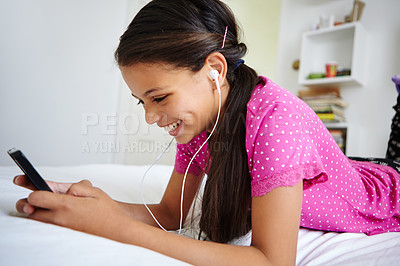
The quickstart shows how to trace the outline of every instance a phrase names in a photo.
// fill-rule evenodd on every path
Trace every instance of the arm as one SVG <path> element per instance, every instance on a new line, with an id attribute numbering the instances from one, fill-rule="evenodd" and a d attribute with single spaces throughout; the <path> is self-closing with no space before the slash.
<path id="1" fill-rule="evenodd" d="M 295 265 L 296 259 L 298 233 L 300 221 L 300 217 L 303 193 L 302 182 L 299 182 L 295 187 L 280 187 L 273 190 L 264 196 L 253 198 L 252 205 L 252 226 L 253 234 L 252 243 L 251 247 L 236 246 L 205 241 L 200 241 L 173 234 L 163 232 L 150 228 L 146 229 L 146 225 L 133 225 L 131 233 L 120 237 L 120 241 L 137 245 L 148 248 L 172 257 L 197 265 L 221 265 L 225 264 L 250 265 Z"/>
<path id="2" fill-rule="evenodd" d="M 148 205 L 148 206 L 162 226 L 168 230 L 175 230 L 179 228 L 180 212 L 181 191 L 184 174 L 181 174 L 173 170 L 170 180 L 160 203 Z M 183 217 L 186 218 L 193 200 L 202 181 L 202 177 L 188 174 L 186 180 L 184 194 Z M 130 203 L 118 202 L 122 208 L 126 211 L 129 216 L 150 225 L 152 225 L 158 228 L 158 226 L 149 213 L 143 204 L 132 204 Z"/>
<path id="3" fill-rule="evenodd" d="M 53 193 L 45 191 L 39 191 L 31 193 L 28 199 L 29 204 L 36 206 L 35 211 L 29 214 L 30 218 L 46 222 L 57 224 L 81 231 L 109 238 L 120 242 L 132 244 L 147 248 L 180 260 L 198 265 L 207 264 L 233 264 L 248 265 L 269 264 L 290 265 L 295 263 L 297 241 L 302 200 L 302 181 L 293 187 L 278 187 L 262 197 L 253 198 L 252 204 L 253 232 L 252 246 L 248 247 L 237 246 L 197 240 L 166 232 L 127 216 L 124 209 L 100 190 L 92 187 L 86 181 L 72 186 L 66 195 Z"/>
<path id="4" fill-rule="evenodd" d="M 173 170 L 173 172 L 170 179 L 161 201 L 159 204 L 150 204 L 148 206 L 162 226 L 168 230 L 175 230 L 179 228 L 180 216 L 180 212 L 181 188 L 184 175 Z M 158 226 L 149 213 L 143 204 L 135 204 L 116 201 L 125 212 L 129 216 L 144 223 L 154 226 L 158 228 Z M 188 212 L 202 180 L 202 176 L 196 176 L 192 174 L 188 174 L 186 180 L 184 193 L 183 210 L 183 218 L 187 216 Z M 73 184 L 71 183 L 63 183 L 48 181 L 46 181 L 54 192 L 60 194 L 66 194 L 70 189 Z M 37 190 L 24 175 L 14 177 L 14 184 L 33 190 Z M 27 208 L 28 213 L 34 212 L 35 207 L 27 203 L 27 199 L 22 199 L 17 202 L 16 208 L 20 213 L 24 212 L 23 207 Z"/>
<path id="5" fill-rule="evenodd" d="M 295 265 L 296 259 L 298 234 L 299 230 L 303 195 L 303 182 L 301 181 L 292 187 L 279 187 L 274 189 L 262 197 L 254 197 L 252 203 L 252 245 L 261 249 L 263 252 L 273 264 L 284 265 Z"/>

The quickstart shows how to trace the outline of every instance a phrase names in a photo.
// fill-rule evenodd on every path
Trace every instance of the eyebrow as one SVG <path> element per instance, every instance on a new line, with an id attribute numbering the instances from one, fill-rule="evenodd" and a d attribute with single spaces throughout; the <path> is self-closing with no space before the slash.
<path id="1" fill-rule="evenodd" d="M 163 90 L 161 88 L 155 87 L 157 88 L 153 88 L 145 92 L 144 95 L 146 97 L 152 93 L 156 91 Z"/>

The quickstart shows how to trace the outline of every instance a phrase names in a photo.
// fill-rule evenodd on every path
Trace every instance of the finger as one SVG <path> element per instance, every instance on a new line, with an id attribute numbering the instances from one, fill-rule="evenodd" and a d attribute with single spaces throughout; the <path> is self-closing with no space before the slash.
<path id="1" fill-rule="evenodd" d="M 73 201 L 73 197 L 70 196 L 81 197 L 89 197 L 94 198 L 99 196 L 102 191 L 100 189 L 92 187 L 90 182 L 86 180 L 80 182 L 75 184 L 72 184 L 66 194 L 59 194 L 46 191 L 35 191 L 30 194 L 27 199 L 27 203 L 35 207 L 43 208 L 45 209 L 54 210 L 62 208 L 65 209 L 72 208 Z"/>
<path id="2" fill-rule="evenodd" d="M 17 212 L 25 214 L 31 214 L 35 211 L 35 207 L 29 204 L 26 198 L 25 199 L 21 199 L 17 201 L 16 206 L 16 208 Z"/>
<path id="3" fill-rule="evenodd" d="M 35 207 L 47 209 L 52 210 L 61 209 L 59 208 L 67 209 L 73 207 L 69 204 L 73 204 L 73 196 L 78 197 L 91 197 L 93 198 L 99 196 L 99 189 L 91 187 L 89 187 L 87 182 L 81 182 L 71 185 L 70 189 L 69 189 L 66 194 L 59 194 L 46 191 L 35 191 L 29 194 L 26 202 Z"/>
<path id="4" fill-rule="evenodd" d="M 53 192 L 63 194 L 65 194 L 69 189 L 72 184 L 73 183 L 63 183 L 50 181 L 46 181 L 47 184 L 49 185 Z"/>
<path id="5" fill-rule="evenodd" d="M 65 199 L 64 201 L 65 194 L 58 194 L 47 191 L 35 191 L 31 193 L 30 193 L 27 199 L 27 203 L 35 207 L 36 208 L 53 209 L 57 208 L 67 201 Z"/>
<path id="6" fill-rule="evenodd" d="M 72 185 L 71 186 L 69 190 L 68 190 L 66 194 L 75 196 L 80 197 L 96 197 L 99 193 L 99 189 L 92 187 L 92 183 L 91 185 L 90 181 L 84 180 L 80 182 Z"/>
<path id="7" fill-rule="evenodd" d="M 19 186 L 32 190 L 37 190 L 28 178 L 24 175 L 17 175 L 19 176 L 15 176 L 14 180 L 13 178 L 13 183 Z"/>
<path id="8" fill-rule="evenodd" d="M 88 180 L 81 180 L 81 181 L 77 183 L 83 185 L 90 187 L 93 187 L 92 183 Z"/>
<path id="9" fill-rule="evenodd" d="M 46 209 L 41 209 L 39 208 L 34 211 L 34 212 L 29 214 L 28 217 L 28 218 L 39 221 L 47 223 L 54 223 L 59 225 L 63 225 L 59 222 L 61 221 L 56 221 L 55 217 L 55 213 L 53 211 Z"/>
<path id="10" fill-rule="evenodd" d="M 65 194 L 68 190 L 70 187 L 72 183 L 64 183 L 49 181 L 44 181 L 47 183 L 53 192 Z M 27 175 L 19 175 L 15 177 L 13 181 L 16 185 L 35 191 L 37 190 L 36 188 L 26 176 Z"/>

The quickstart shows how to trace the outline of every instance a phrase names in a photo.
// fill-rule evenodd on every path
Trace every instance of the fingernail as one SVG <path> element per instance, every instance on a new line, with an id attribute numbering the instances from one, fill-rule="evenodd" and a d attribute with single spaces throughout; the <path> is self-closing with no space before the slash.
<path id="1" fill-rule="evenodd" d="M 14 181 L 14 184 L 17 184 L 17 179 L 19 179 L 19 176 L 16 176 L 13 181 Z"/>
<path id="2" fill-rule="evenodd" d="M 23 207 L 23 212 L 26 214 L 28 214 L 28 207 L 26 206 Z"/>

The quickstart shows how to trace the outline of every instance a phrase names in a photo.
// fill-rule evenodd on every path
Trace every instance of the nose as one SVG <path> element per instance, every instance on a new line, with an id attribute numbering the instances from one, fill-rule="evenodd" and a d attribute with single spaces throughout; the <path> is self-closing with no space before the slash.
<path id="1" fill-rule="evenodd" d="M 157 108 L 152 107 L 150 106 L 146 106 L 145 109 L 145 117 L 146 123 L 151 124 L 153 124 L 159 121 L 161 117 Z"/>

